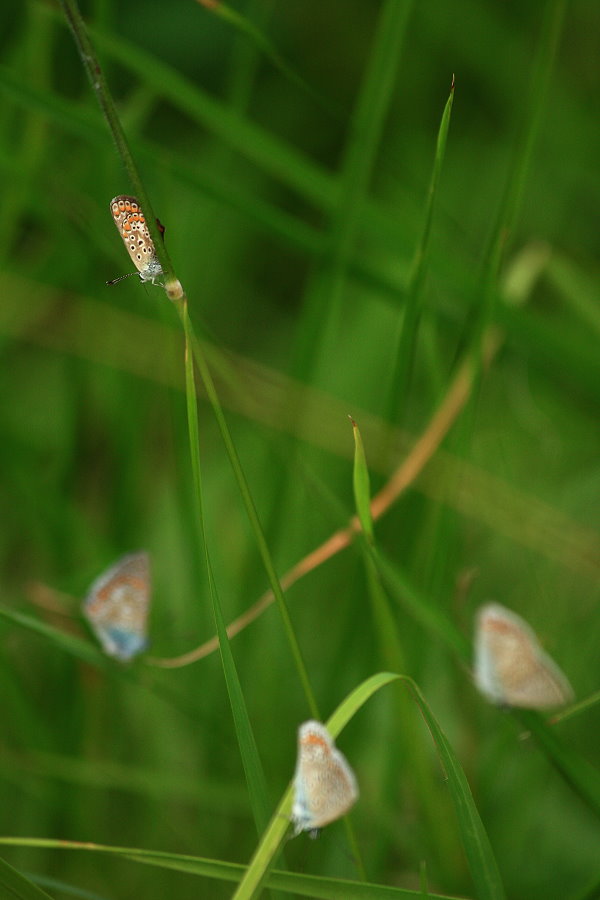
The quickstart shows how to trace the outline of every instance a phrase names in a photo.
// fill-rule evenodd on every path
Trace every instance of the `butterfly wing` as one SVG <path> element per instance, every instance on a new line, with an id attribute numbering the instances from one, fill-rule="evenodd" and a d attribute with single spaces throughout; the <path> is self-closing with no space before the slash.
<path id="1" fill-rule="evenodd" d="M 93 583 L 84 602 L 84 612 L 106 653 L 126 662 L 147 647 L 147 623 L 150 595 L 149 559 L 147 553 L 139 552 L 124 557 L 104 573 Z"/>
<path id="2" fill-rule="evenodd" d="M 292 814 L 296 835 L 304 830 L 315 831 L 345 814 L 355 802 L 358 796 L 358 790 L 354 774 L 342 753 L 336 748 L 326 728 L 320 722 L 308 721 L 299 728 L 298 757 L 294 782 L 295 793 Z"/>
<path id="3" fill-rule="evenodd" d="M 541 647 L 535 634 L 525 621 L 499 604 L 488 604 L 479 612 L 476 642 L 476 654 L 475 677 L 479 689 L 493 702 L 514 706 L 537 709 L 562 705 L 570 700 L 573 694 L 570 684 L 560 669 Z"/>
<path id="4" fill-rule="evenodd" d="M 137 270 L 141 280 L 155 282 L 155 278 L 163 272 L 156 254 L 156 249 L 147 226 L 145 218 L 139 203 L 136 198 L 125 195 L 119 195 L 111 200 L 110 208 L 113 219 L 129 255 Z"/>

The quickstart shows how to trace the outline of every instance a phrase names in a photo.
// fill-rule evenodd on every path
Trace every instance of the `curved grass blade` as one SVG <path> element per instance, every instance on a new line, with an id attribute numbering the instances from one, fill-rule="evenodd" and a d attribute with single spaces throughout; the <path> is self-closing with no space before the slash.
<path id="1" fill-rule="evenodd" d="M 499 872 L 488 837 L 474 802 L 467 780 L 451 747 L 417 685 L 407 676 L 384 672 L 372 676 L 356 688 L 338 707 L 326 724 L 334 739 L 347 723 L 366 702 L 381 688 L 400 681 L 408 686 L 424 718 L 434 742 L 446 777 L 456 812 L 461 840 L 479 900 L 504 900 L 505 896 Z M 286 791 L 249 865 L 244 878 L 234 896 L 236 900 L 248 900 L 258 896 L 288 828 L 292 797 L 292 784 Z"/>
<path id="2" fill-rule="evenodd" d="M 439 726 L 416 683 L 406 676 L 400 676 L 409 685 L 433 739 L 447 778 L 459 825 L 462 842 L 478 897 L 487 900 L 502 900 L 505 896 L 501 879 L 488 837 L 476 807 L 465 775 L 445 735 Z"/>
<path id="3" fill-rule="evenodd" d="M 365 681 L 348 696 L 331 718 L 328 727 L 334 737 L 371 695 L 385 685 L 398 681 L 408 686 L 418 706 L 430 732 L 446 777 L 457 816 L 461 839 L 478 897 L 482 900 L 502 900 L 505 896 L 499 872 L 488 837 L 476 807 L 465 775 L 449 743 L 416 683 L 409 676 L 381 673 Z"/>
<path id="4" fill-rule="evenodd" d="M 223 881 L 238 882 L 246 871 L 244 865 L 205 858 L 158 851 L 49 839 L 0 837 L 0 845 L 90 852 L 124 858 L 139 863 Z M 325 900 L 338 900 L 342 897 L 346 900 L 418 900 L 423 897 L 421 892 L 388 886 L 273 870 L 267 877 L 266 886 L 274 890 Z M 450 895 L 428 893 L 431 900 L 461 900 Z M 23 900 L 48 900 L 48 895 L 42 894 L 23 898 Z"/>

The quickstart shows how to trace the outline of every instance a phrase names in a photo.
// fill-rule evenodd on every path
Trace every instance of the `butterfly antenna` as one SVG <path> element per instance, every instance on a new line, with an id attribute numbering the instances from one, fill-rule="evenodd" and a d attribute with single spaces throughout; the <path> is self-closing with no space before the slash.
<path id="1" fill-rule="evenodd" d="M 134 272 L 132 273 L 128 273 L 124 275 L 118 277 L 112 280 L 108 281 L 106 281 L 106 285 L 113 285 L 121 281 L 130 276 L 139 274 L 138 272 Z"/>

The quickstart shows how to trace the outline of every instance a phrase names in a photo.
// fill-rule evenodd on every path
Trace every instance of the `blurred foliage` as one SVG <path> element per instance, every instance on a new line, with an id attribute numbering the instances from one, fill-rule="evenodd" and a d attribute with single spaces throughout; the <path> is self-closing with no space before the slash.
<path id="1" fill-rule="evenodd" d="M 420 594 L 470 638 L 474 609 L 490 597 L 523 614 L 568 675 L 580 699 L 598 689 L 598 331 L 598 193 L 597 42 L 600 6 L 580 0 L 568 4 L 547 94 L 532 94 L 540 35 L 556 4 L 463 0 L 406 5 L 406 27 L 363 190 L 347 174 L 362 122 L 357 107 L 385 4 L 364 0 L 236 0 L 235 9 L 257 28 L 297 78 L 235 28 L 197 3 L 89 1 L 81 6 L 179 276 L 188 293 L 191 319 L 214 349 L 219 392 L 280 575 L 346 523 L 353 512 L 351 414 L 360 427 L 374 493 L 384 485 L 441 404 L 482 317 L 486 258 L 533 104 L 539 122 L 515 227 L 507 239 L 487 325 L 501 327 L 505 340 L 434 458 L 374 530 L 379 544 Z M 90 642 L 77 600 L 101 570 L 125 552 L 147 547 L 153 562 L 152 656 L 176 657 L 213 636 L 214 626 L 194 521 L 184 393 L 183 341 L 176 314 L 160 290 L 131 279 L 110 288 L 104 284 L 131 266 L 108 214 L 110 197 L 131 190 L 77 56 L 71 35 L 52 3 L 10 1 L 0 6 L 1 334 L 0 411 L 2 604 Z M 91 841 L 247 862 L 257 842 L 218 655 L 181 669 L 94 665 L 45 636 L 1 622 L 0 692 L 5 728 L 0 750 L 3 834 Z M 511 900 L 583 900 L 597 876 L 598 822 L 514 718 L 485 705 L 462 662 L 408 610 L 393 604 L 405 672 L 418 683 L 466 772 Z M 474 896 L 449 796 L 430 739 L 414 707 L 385 692 L 362 709 L 339 740 L 362 786 L 353 820 L 370 881 L 418 889 L 420 862 L 425 860 L 430 890 Z M 293 622 L 324 717 L 363 679 L 387 666 L 369 597 L 370 574 L 352 547 L 322 565 L 287 592 Z M 274 806 L 294 771 L 296 727 L 308 714 L 277 613 L 273 607 L 231 643 Z M 199 423 L 209 544 L 226 620 L 246 610 L 269 586 L 210 409 L 200 398 Z M 231 886 L 121 860 L 22 848 L 5 852 L 11 865 L 113 898 L 230 897 Z M 408 390 L 396 406 L 390 403 L 406 290 L 423 221 L 439 125 L 454 73 L 456 88 Z M 341 827 L 333 824 L 316 843 L 300 838 L 285 846 L 289 870 L 355 878 Z M 597 705 L 555 727 L 566 749 L 598 765 L 600 718 Z M 509 302 L 507 276 L 524 272 L 519 303 Z M 343 206 L 354 188 L 353 224 Z"/>

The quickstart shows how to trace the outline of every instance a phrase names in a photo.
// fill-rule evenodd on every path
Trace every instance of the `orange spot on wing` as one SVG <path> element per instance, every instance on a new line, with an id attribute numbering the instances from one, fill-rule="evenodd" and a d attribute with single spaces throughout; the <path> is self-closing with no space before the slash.
<path id="1" fill-rule="evenodd" d="M 329 749 L 329 744 L 321 736 L 314 733 L 307 733 L 302 740 L 302 745 L 317 745 Z"/>
<path id="2" fill-rule="evenodd" d="M 491 618 L 493 619 L 487 619 L 484 623 L 485 630 L 498 634 L 509 634 L 515 632 L 515 626 L 511 623 L 506 622 L 500 619 Z"/>

